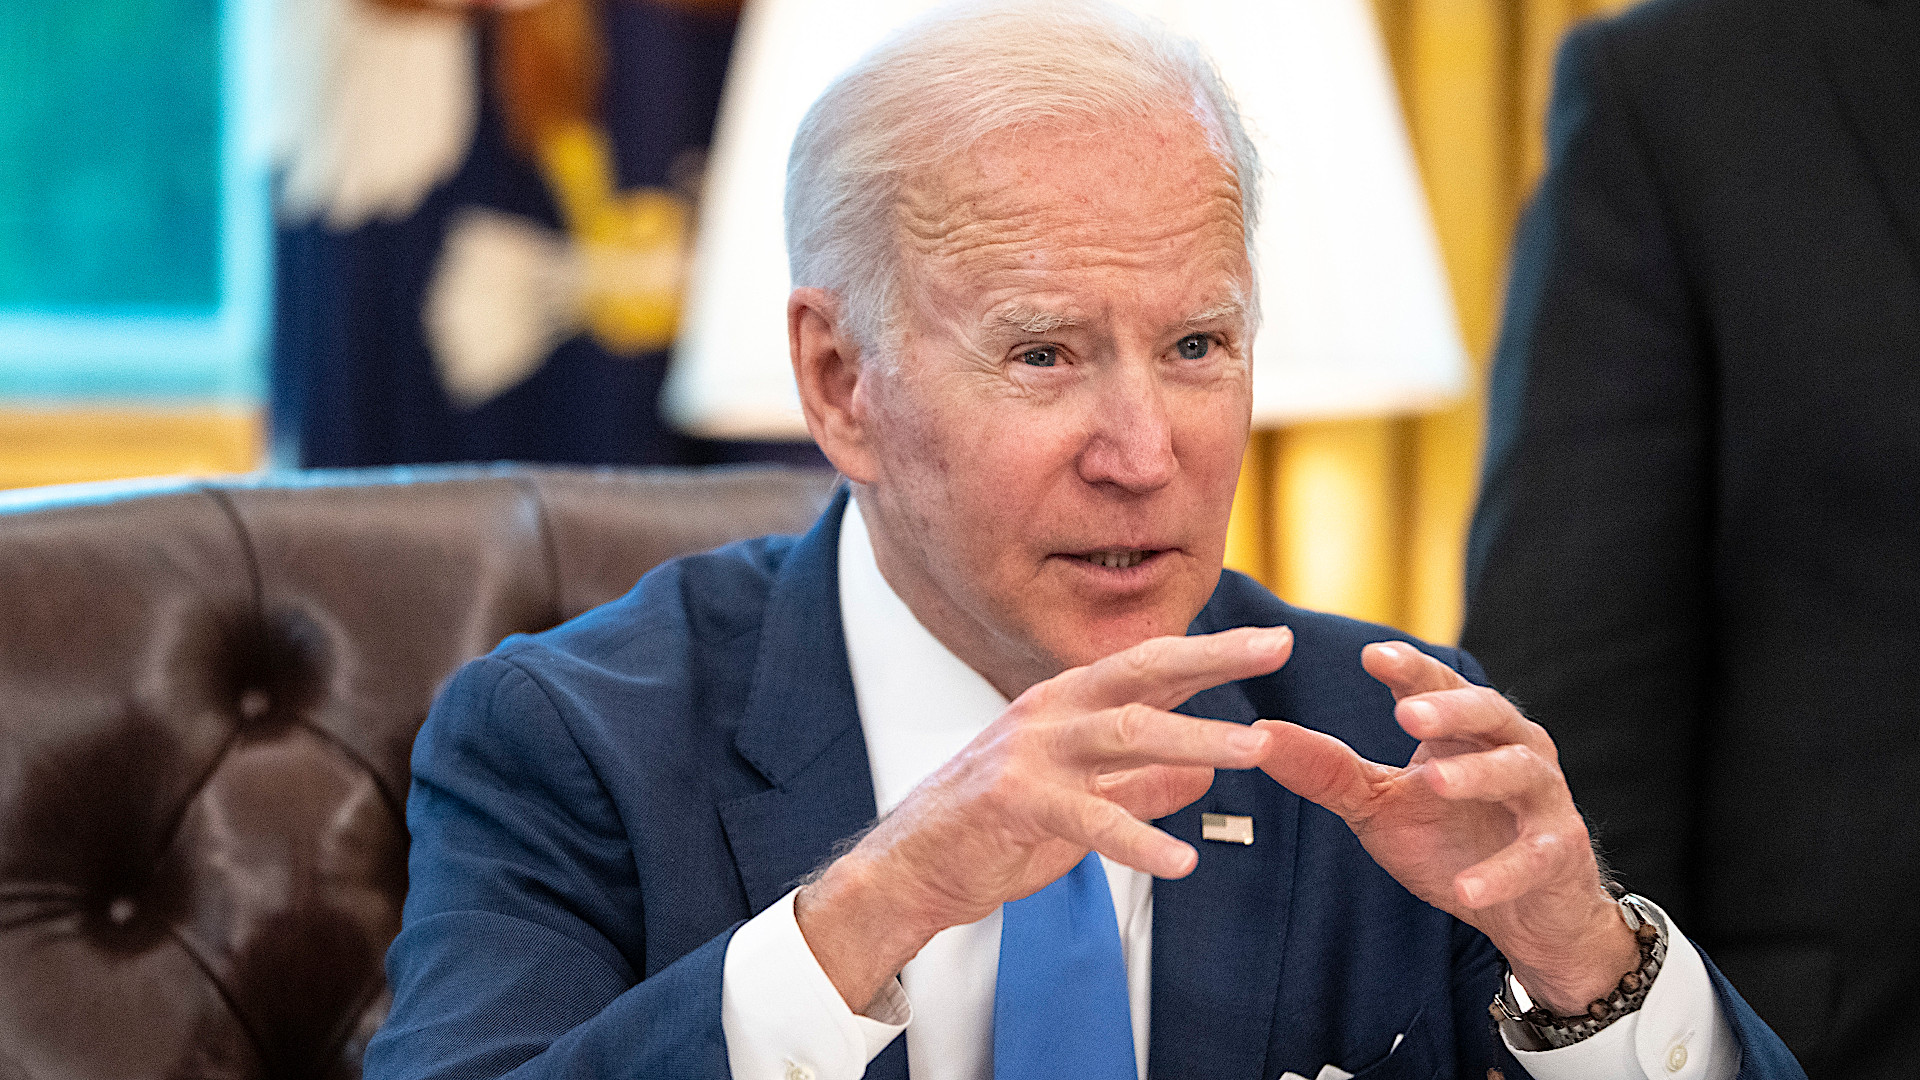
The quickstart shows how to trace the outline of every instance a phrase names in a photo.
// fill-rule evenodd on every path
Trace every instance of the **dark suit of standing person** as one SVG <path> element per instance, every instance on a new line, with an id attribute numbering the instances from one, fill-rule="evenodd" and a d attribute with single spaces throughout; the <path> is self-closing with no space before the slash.
<path id="1" fill-rule="evenodd" d="M 1920 1076 L 1920 560 L 1920 1 L 1906 0 L 1661 0 L 1573 32 L 1562 52 L 1549 124 L 1550 167 L 1521 228 L 1493 385 L 1486 476 L 1471 539 L 1465 647 L 1555 735 L 1572 789 L 1625 883 L 1666 901 L 1818 1078 Z"/>

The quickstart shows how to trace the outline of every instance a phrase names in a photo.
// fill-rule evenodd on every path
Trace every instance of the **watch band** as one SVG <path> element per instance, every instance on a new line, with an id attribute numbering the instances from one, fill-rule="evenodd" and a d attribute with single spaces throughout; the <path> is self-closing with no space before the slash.
<path id="1" fill-rule="evenodd" d="M 1561 1048 L 1585 1040 L 1641 1007 L 1664 962 L 1669 934 L 1660 913 L 1641 897 L 1629 893 L 1616 898 L 1620 913 L 1639 943 L 1641 963 L 1624 975 L 1609 994 L 1592 1002 L 1584 1012 L 1570 1017 L 1559 1016 L 1533 1004 L 1508 967 L 1505 971 L 1502 984 L 1489 1009 L 1490 1016 L 1514 1048 L 1527 1051 L 1541 1051 Z"/>

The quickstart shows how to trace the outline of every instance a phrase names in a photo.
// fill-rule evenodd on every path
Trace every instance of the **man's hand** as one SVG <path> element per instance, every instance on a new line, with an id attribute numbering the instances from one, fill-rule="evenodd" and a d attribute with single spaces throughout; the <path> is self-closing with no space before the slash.
<path id="1" fill-rule="evenodd" d="M 938 931 L 982 919 L 1004 902 L 1030 895 L 1060 877 L 1093 850 L 1147 873 L 1174 879 L 1191 872 L 1199 857 L 1192 847 L 1145 822 L 1183 808 L 1210 788 L 1214 768 L 1251 768 L 1269 759 L 1269 733 L 1229 722 L 1189 717 L 1167 711 L 1208 687 L 1272 672 L 1285 662 L 1293 643 L 1290 630 L 1249 628 L 1205 636 L 1156 638 L 1035 685 L 1013 702 L 1004 714 L 926 781 L 796 898 L 796 920 L 821 966 L 850 1006 L 863 1013 L 881 987 Z"/>
<path id="2" fill-rule="evenodd" d="M 1343 817 L 1375 860 L 1415 895 L 1481 929 L 1506 956 L 1534 1001 L 1561 1015 L 1577 1014 L 1612 988 L 1639 960 L 1635 941 L 1603 887 L 1584 821 L 1573 804 L 1550 736 L 1493 689 L 1473 685 L 1448 666 L 1403 643 L 1375 643 L 1362 650 L 1363 667 L 1394 692 L 1399 725 L 1422 742 L 1405 769 L 1369 762 L 1336 738 L 1292 724 L 1264 719 L 1255 725 L 1275 736 L 1265 770 L 1285 787 Z"/>

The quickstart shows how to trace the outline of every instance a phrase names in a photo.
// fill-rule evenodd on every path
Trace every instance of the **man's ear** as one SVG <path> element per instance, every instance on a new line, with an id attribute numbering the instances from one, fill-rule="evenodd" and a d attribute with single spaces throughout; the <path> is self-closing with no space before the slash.
<path id="1" fill-rule="evenodd" d="M 838 297 L 824 289 L 804 287 L 793 290 L 787 308 L 791 360 L 808 428 L 819 447 L 842 474 L 855 483 L 868 484 L 874 482 L 870 400 L 871 389 L 861 382 L 872 375 L 862 368 L 858 345 L 844 326 L 842 305 Z"/>

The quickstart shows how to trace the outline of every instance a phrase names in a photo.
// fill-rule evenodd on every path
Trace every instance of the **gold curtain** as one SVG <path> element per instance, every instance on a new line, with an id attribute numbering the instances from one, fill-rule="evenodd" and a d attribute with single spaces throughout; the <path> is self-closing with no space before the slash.
<path id="1" fill-rule="evenodd" d="M 1228 546 L 1228 565 L 1250 573 L 1295 604 L 1397 625 L 1435 642 L 1455 641 L 1462 618 L 1464 543 L 1477 483 L 1486 365 L 1497 329 L 1507 251 L 1520 205 L 1544 165 L 1543 131 L 1554 52 L 1564 31 L 1580 19 L 1624 8 L 1633 0 L 1371 0 L 1389 51 L 1474 370 L 1472 394 L 1449 409 L 1415 418 L 1378 418 L 1307 423 L 1254 434 L 1243 468 Z"/>

